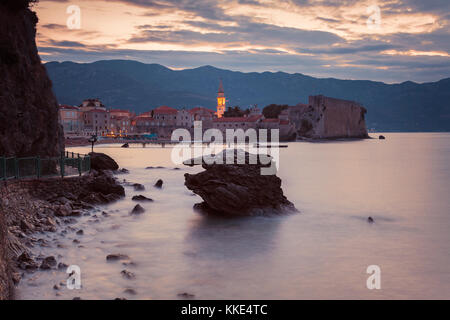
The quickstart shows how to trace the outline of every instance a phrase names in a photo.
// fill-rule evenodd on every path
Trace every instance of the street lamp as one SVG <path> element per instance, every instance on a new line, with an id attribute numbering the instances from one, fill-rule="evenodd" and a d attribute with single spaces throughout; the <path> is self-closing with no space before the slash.
<path id="1" fill-rule="evenodd" d="M 97 135 L 95 134 L 94 133 L 88 141 L 92 144 L 92 152 L 93 154 L 94 143 L 97 142 L 98 138 L 97 140 Z"/>

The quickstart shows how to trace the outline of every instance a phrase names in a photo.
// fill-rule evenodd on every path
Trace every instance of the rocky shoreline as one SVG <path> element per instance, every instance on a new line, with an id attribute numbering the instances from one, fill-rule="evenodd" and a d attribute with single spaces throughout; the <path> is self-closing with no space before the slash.
<path id="1" fill-rule="evenodd" d="M 5 182 L 0 187 L 1 200 L 0 209 L 0 299 L 13 299 L 13 286 L 18 284 L 24 272 L 33 272 L 39 269 L 49 269 L 64 266 L 64 263 L 52 256 L 44 257 L 38 257 L 34 255 L 33 248 L 47 245 L 46 241 L 38 235 L 49 232 L 65 234 L 77 217 L 87 214 L 98 205 L 110 203 L 120 199 L 125 196 L 124 188 L 117 182 L 111 170 L 92 170 L 89 174 L 80 177 L 60 178 L 41 180 L 22 180 Z"/>

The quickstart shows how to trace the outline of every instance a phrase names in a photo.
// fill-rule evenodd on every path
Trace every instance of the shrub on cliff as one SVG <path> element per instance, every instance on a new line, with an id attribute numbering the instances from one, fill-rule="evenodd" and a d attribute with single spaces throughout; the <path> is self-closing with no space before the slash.
<path id="1" fill-rule="evenodd" d="M 17 11 L 28 8 L 31 5 L 39 1 L 37 0 L 0 0 L 0 4 L 4 6 L 13 11 Z"/>
<path id="2" fill-rule="evenodd" d="M 288 105 L 281 105 L 275 104 L 271 104 L 263 108 L 262 112 L 265 118 L 278 118 L 278 117 L 281 112 L 282 111 L 288 108 Z"/>

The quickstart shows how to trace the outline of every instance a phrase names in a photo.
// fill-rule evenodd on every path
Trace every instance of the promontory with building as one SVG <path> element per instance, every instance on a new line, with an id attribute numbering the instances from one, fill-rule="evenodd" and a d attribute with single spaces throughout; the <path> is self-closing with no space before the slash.
<path id="1" fill-rule="evenodd" d="M 127 138 L 141 136 L 150 137 L 161 140 L 169 140 L 174 129 L 180 128 L 193 129 L 195 121 L 201 121 L 203 131 L 212 128 L 221 130 L 225 134 L 225 129 L 279 129 L 280 139 L 284 141 L 292 141 L 300 139 L 368 138 L 365 120 L 366 110 L 360 103 L 327 97 L 321 95 L 310 96 L 307 104 L 299 103 L 295 106 L 281 105 L 268 105 L 262 110 L 255 105 L 244 110 L 237 107 L 227 107 L 227 102 L 223 82 L 219 80 L 216 111 L 202 106 L 194 106 L 190 108 L 178 108 L 163 106 L 138 114 L 131 110 L 107 108 L 99 98 L 86 99 L 78 106 L 60 105 L 59 114 L 60 123 L 63 127 L 66 138 L 72 138 L 88 137 L 92 135 L 102 136 L 106 138 Z"/>

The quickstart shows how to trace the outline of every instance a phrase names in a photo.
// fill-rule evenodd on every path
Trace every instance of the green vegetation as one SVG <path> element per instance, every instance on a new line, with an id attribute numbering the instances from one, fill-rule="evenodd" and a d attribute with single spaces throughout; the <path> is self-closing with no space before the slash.
<path id="1" fill-rule="evenodd" d="M 242 116 L 247 115 L 251 112 L 250 111 L 249 109 L 241 110 L 239 106 L 236 106 L 232 107 L 228 107 L 223 116 L 226 117 L 244 117 Z"/>
<path id="2" fill-rule="evenodd" d="M 288 105 L 284 105 L 271 104 L 263 108 L 262 112 L 265 118 L 278 118 L 278 117 L 281 112 L 282 111 L 288 108 Z"/>

